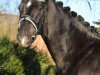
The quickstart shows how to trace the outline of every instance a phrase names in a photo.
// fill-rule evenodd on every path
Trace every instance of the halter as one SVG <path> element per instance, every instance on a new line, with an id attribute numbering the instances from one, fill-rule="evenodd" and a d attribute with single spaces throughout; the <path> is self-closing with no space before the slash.
<path id="1" fill-rule="evenodd" d="M 35 31 L 34 34 L 32 35 L 32 38 L 35 38 L 37 33 L 39 32 L 39 30 L 41 28 L 41 26 L 45 19 L 45 10 L 46 10 L 46 8 L 44 9 L 43 13 L 39 20 L 38 23 L 36 24 L 36 23 L 35 21 L 34 18 L 31 17 L 31 16 L 27 15 L 22 16 L 22 18 L 19 20 L 19 29 L 21 24 L 21 23 L 23 20 L 29 21 L 34 27 L 35 28 Z M 39 24 L 37 25 L 37 24 Z M 38 27 L 39 26 L 39 27 Z"/>
<path id="2" fill-rule="evenodd" d="M 35 31 L 32 37 L 36 37 L 36 33 L 38 32 L 38 29 L 35 23 L 33 18 L 32 17 L 28 15 L 24 15 L 23 18 L 20 19 L 19 24 L 19 28 L 21 23 L 23 20 L 29 21 L 34 27 L 35 29 Z"/>

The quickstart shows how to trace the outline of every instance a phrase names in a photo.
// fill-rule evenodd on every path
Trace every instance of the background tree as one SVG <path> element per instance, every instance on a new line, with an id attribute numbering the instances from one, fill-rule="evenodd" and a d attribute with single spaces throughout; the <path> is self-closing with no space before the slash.
<path id="1" fill-rule="evenodd" d="M 95 24 L 100 25 L 100 21 L 96 21 L 98 22 L 92 22 Z"/>
<path id="2" fill-rule="evenodd" d="M 99 26 L 99 27 L 96 28 L 98 32 L 100 32 L 100 20 L 98 21 L 95 22 L 95 20 L 93 23 Z"/>

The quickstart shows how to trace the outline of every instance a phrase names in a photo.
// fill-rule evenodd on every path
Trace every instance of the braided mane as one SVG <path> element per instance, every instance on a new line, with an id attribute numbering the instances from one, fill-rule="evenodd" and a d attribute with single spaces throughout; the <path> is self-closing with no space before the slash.
<path id="1" fill-rule="evenodd" d="M 81 22 L 84 27 L 86 27 L 86 29 L 87 29 L 97 36 L 98 37 L 100 37 L 100 34 L 99 33 L 94 26 L 91 26 L 89 22 L 85 21 L 85 20 L 82 16 L 77 14 L 75 11 L 71 11 L 71 8 L 68 6 L 64 7 L 63 4 L 63 2 L 62 1 L 58 1 L 57 3 L 56 1 L 56 5 L 58 5 L 65 13 L 69 13 L 69 14 L 72 18 L 76 18 L 79 22 Z"/>

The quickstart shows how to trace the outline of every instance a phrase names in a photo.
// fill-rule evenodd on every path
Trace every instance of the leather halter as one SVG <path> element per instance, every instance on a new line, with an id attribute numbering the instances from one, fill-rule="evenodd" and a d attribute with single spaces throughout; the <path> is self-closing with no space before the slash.
<path id="1" fill-rule="evenodd" d="M 33 18 L 32 17 L 28 15 L 25 15 L 20 19 L 19 24 L 19 28 L 21 26 L 21 22 L 24 20 L 28 21 L 34 26 L 35 30 L 35 31 L 32 37 L 36 37 L 35 36 L 38 31 L 38 29 L 35 23 Z"/>
<path id="2" fill-rule="evenodd" d="M 45 8 L 42 15 L 39 20 L 37 24 L 36 23 L 34 19 L 34 18 L 29 15 L 26 15 L 22 16 L 22 17 L 19 21 L 19 29 L 21 25 L 22 20 L 23 21 L 24 20 L 28 21 L 34 26 L 35 30 L 34 35 L 33 33 L 32 38 L 35 38 L 37 33 L 39 32 L 39 28 L 40 29 L 42 24 L 44 23 L 45 19 L 45 12 L 46 8 Z"/>

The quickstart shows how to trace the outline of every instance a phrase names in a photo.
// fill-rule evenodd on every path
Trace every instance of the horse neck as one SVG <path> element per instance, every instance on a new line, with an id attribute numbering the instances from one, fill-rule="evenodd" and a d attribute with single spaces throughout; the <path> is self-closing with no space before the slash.
<path id="1" fill-rule="evenodd" d="M 87 55 L 91 52 L 98 48 L 100 49 L 99 45 L 100 47 L 100 37 L 99 37 L 93 33 L 88 29 L 80 22 L 75 19 L 72 19 L 72 20 L 69 26 L 69 33 L 68 31 L 69 42 L 68 40 L 69 46 L 68 51 L 69 53 L 67 54 L 71 56 L 71 60 L 69 61 L 73 62 L 74 60 L 74 64 L 76 60 L 76 63 L 86 55 Z"/>
<path id="2" fill-rule="evenodd" d="M 100 39 L 99 37 L 95 35 L 85 27 L 83 26 L 84 25 L 75 19 L 69 17 L 71 16 L 67 16 L 69 15 L 64 13 L 58 8 L 56 9 L 55 5 L 51 5 L 53 6 L 48 8 L 48 13 L 46 15 L 46 21 L 44 25 L 43 25 L 41 29 L 42 29 L 41 33 L 44 40 L 48 48 L 51 55 L 58 66 L 59 67 L 64 65 L 62 63 L 69 61 L 67 62 L 73 62 L 75 58 L 76 60 L 77 58 L 76 63 L 78 62 L 78 61 L 82 56 L 79 55 L 84 55 L 86 53 L 92 50 L 92 48 L 93 48 L 97 47 L 93 44 L 100 44 Z M 78 60 L 77 57 L 80 57 Z M 98 42 L 98 43 L 95 42 L 99 41 Z M 71 60 L 68 59 L 72 58 L 71 59 Z M 82 54 L 83 52 L 84 54 Z M 53 11 L 50 11 L 51 10 Z M 61 23 L 63 24 L 60 24 Z"/>
<path id="3" fill-rule="evenodd" d="M 69 18 L 68 17 L 65 17 L 63 12 L 62 13 L 61 9 L 58 8 L 58 11 L 55 10 L 57 10 L 56 7 L 52 8 L 54 7 L 50 8 L 52 7 L 49 8 L 53 10 L 54 11 L 48 11 L 48 13 L 46 15 L 45 23 L 42 27 L 41 29 L 42 29 L 41 33 L 42 31 L 42 36 L 46 44 L 53 59 L 57 64 L 61 62 L 57 59 L 60 59 L 59 57 L 62 57 L 62 51 L 59 49 L 63 49 L 61 48 L 60 47 L 61 44 L 58 43 L 60 43 L 59 40 L 61 40 L 60 36 L 62 35 L 60 35 L 64 25 L 63 24 L 59 24 L 63 21 L 64 21 L 63 19 L 64 17 L 66 18 L 67 20 L 66 21 L 69 25 L 70 21 L 69 23 Z M 66 25 L 64 28 L 66 29 Z M 61 59 L 62 60 L 62 58 Z"/>
<path id="4" fill-rule="evenodd" d="M 87 28 L 80 22 L 76 19 L 72 19 L 70 24 L 69 27 L 68 35 L 70 40 L 73 41 L 74 44 L 75 42 L 77 47 L 78 44 L 77 43 L 80 43 L 82 45 L 81 47 L 82 49 L 82 46 L 83 46 L 87 44 L 88 43 L 95 42 L 96 40 L 100 41 L 100 37 L 95 34 L 92 32 Z"/>

